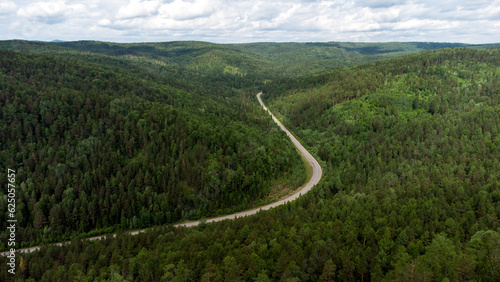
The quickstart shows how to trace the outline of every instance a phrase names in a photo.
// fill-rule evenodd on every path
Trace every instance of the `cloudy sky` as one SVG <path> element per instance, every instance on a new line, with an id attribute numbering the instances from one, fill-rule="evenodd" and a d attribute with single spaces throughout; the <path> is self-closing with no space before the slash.
<path id="1" fill-rule="evenodd" d="M 123 0 L 49 1 L 0 0 L 0 39 L 53 40 L 97 40 L 121 42 L 171 41 L 176 40 L 198 40 L 221 43 L 276 41 L 280 42 L 343 41 L 370 42 L 395 41 L 418 41 L 484 43 L 500 43 L 500 0 L 481 0 L 465 1 L 443 0 L 359 0 L 355 1 L 341 0 L 326 1 L 304 0 L 278 1 L 220 0 Z"/>

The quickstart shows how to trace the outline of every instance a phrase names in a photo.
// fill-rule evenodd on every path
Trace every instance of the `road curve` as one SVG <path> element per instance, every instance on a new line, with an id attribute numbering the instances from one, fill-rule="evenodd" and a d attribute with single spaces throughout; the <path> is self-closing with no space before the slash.
<path id="1" fill-rule="evenodd" d="M 270 114 L 272 118 L 278 125 L 288 136 L 300 152 L 306 159 L 312 167 L 313 172 L 310 180 L 301 188 L 289 197 L 273 203 L 250 210 L 231 214 L 225 216 L 217 217 L 205 220 L 206 223 L 220 221 L 227 219 L 235 219 L 239 217 L 243 217 L 255 214 L 261 210 L 267 210 L 295 200 L 302 194 L 309 192 L 320 180 L 322 176 L 322 169 L 317 161 L 297 140 L 266 107 L 261 99 L 262 92 L 257 94 L 257 98 L 261 106 Z M 199 220 L 190 222 L 180 223 L 173 226 L 184 226 L 189 227 L 196 226 L 202 221 Z"/>
<path id="2" fill-rule="evenodd" d="M 268 210 L 295 200 L 302 195 L 310 191 L 320 180 L 322 176 L 322 169 L 317 161 L 297 140 L 267 108 L 264 104 L 261 99 L 262 92 L 257 94 L 257 99 L 264 110 L 268 112 L 280 128 L 285 132 L 296 147 L 312 167 L 312 177 L 307 183 L 293 194 L 282 200 L 247 211 L 239 212 L 228 215 L 202 220 L 192 221 L 180 223 L 172 225 L 176 227 L 182 226 L 187 227 L 193 227 L 198 225 L 203 221 L 207 223 L 220 221 L 228 219 L 235 219 L 239 217 L 243 217 L 255 214 L 262 210 Z M 37 246 L 35 247 L 19 249 L 15 252 L 22 253 L 32 252 L 41 248 Z M 88 238 L 88 240 L 101 240 L 108 236 L 116 237 L 116 234 L 107 234 L 109 235 L 104 235 Z M 144 232 L 150 228 L 128 232 L 129 235 L 135 235 L 139 233 Z M 70 243 L 68 242 L 64 242 L 62 243 L 57 243 L 52 245 L 60 246 Z M 0 255 L 6 255 L 11 252 L 2 252 Z"/>

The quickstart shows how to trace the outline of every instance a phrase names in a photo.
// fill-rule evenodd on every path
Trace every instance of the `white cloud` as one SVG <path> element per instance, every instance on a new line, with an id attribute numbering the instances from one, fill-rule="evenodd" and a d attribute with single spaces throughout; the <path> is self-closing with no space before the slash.
<path id="1" fill-rule="evenodd" d="M 123 19 L 141 17 L 145 17 L 157 14 L 159 8 L 161 3 L 158 1 L 150 1 L 130 0 L 128 5 L 120 8 L 117 13 L 116 17 L 119 19 Z"/>
<path id="2" fill-rule="evenodd" d="M 162 5 L 159 10 L 160 14 L 160 18 L 167 19 L 183 20 L 187 20 L 202 17 L 208 17 L 217 10 L 221 8 L 218 1 L 200 0 L 188 1 L 178 0 L 174 0 L 173 2 Z"/>
<path id="3" fill-rule="evenodd" d="M 445 0 L 441 1 L 427 0 L 281 0 L 274 1 L 258 0 L 136 0 L 71 0 L 15 0 L 0 0 L 0 28 L 7 31 L 0 35 L 0 39 L 19 38 L 45 40 L 60 39 L 67 40 L 90 39 L 125 42 L 132 41 L 205 40 L 216 42 L 288 41 L 383 41 L 406 40 L 439 41 L 500 42 L 500 0 L 483 0 L 469 1 Z"/>
<path id="4" fill-rule="evenodd" d="M 76 13 L 80 13 L 86 10 L 83 4 L 74 4 L 68 5 L 64 2 L 60 1 L 55 1 L 51 2 L 40 2 L 29 4 L 18 9 L 16 15 L 22 18 L 26 18 L 32 21 L 41 22 L 49 24 L 54 24 L 62 22 L 66 20 L 69 15 Z"/>
<path id="5" fill-rule="evenodd" d="M 111 21 L 109 19 L 105 18 L 106 19 L 102 19 L 97 22 L 97 25 L 105 27 L 105 26 L 109 26 L 111 25 Z"/>
<path id="6" fill-rule="evenodd" d="M 357 3 L 356 4 L 361 7 L 378 8 L 384 8 L 391 7 L 397 5 L 403 4 L 405 1 L 397 0 L 359 0 L 355 2 Z"/>
<path id="7" fill-rule="evenodd" d="M 6 15 L 12 13 L 17 10 L 17 6 L 14 2 L 10 1 L 7 1 L 9 2 L 0 2 L 0 15 Z"/>
<path id="8" fill-rule="evenodd" d="M 457 22 L 446 21 L 438 20 L 422 19 L 424 20 L 418 19 L 410 19 L 412 20 L 404 21 L 396 23 L 392 26 L 394 30 L 438 30 L 449 29 L 457 26 Z"/>

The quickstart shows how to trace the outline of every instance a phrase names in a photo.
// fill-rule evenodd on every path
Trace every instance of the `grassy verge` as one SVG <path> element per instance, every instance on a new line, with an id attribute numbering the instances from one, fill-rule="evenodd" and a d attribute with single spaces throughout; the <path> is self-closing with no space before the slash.
<path id="1" fill-rule="evenodd" d="M 303 183 L 305 184 L 311 180 L 313 173 L 313 169 L 311 165 L 307 160 L 305 156 L 297 149 L 297 153 L 298 151 L 300 155 L 305 167 L 306 171 L 306 181 Z"/>

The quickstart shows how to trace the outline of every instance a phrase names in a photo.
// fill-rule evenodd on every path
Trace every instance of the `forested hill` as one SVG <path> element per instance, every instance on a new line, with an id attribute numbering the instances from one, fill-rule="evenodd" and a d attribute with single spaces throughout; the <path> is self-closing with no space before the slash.
<path id="1" fill-rule="evenodd" d="M 63 55 L 84 60 L 103 63 L 109 66 L 130 67 L 141 69 L 157 79 L 168 77 L 182 80 L 188 77 L 196 77 L 206 83 L 212 80 L 222 81 L 233 80 L 236 86 L 256 86 L 263 82 L 282 77 L 291 77 L 374 61 L 426 50 L 453 47 L 485 48 L 490 45 L 472 45 L 457 43 L 392 42 L 388 43 L 356 43 L 348 42 L 296 43 L 259 43 L 237 44 L 216 44 L 207 42 L 187 41 L 152 43 L 119 43 L 92 41 L 58 42 L 35 42 L 15 40 L 9 41 L 0 41 L 0 49 L 19 50 Z"/>
<path id="2" fill-rule="evenodd" d="M 77 235 L 82 236 L 119 229 L 133 229 L 226 213 L 251 207 L 258 201 L 265 201 L 272 188 L 284 186 L 293 189 L 305 182 L 305 171 L 301 158 L 282 132 L 277 130 L 253 99 L 254 92 L 239 92 L 222 96 L 217 90 L 230 86 L 208 87 L 202 91 L 188 87 L 180 88 L 142 78 L 140 70 L 130 73 L 120 69 L 114 70 L 108 66 L 50 54 L 0 51 L 0 151 L 1 157 L 0 186 L 7 187 L 7 167 L 16 170 L 17 186 L 16 195 L 17 242 L 22 246 L 49 241 L 62 241 Z M 5 191 L 1 191 L 0 208 L 6 215 L 8 204 Z M 2 232 L 1 248 L 5 247 L 7 232 Z M 2 221 L 2 229 L 6 230 L 6 221 Z"/>
<path id="3" fill-rule="evenodd" d="M 203 225 L 191 229 L 166 227 L 135 236 L 120 236 L 97 242 L 91 242 L 74 239 L 69 247 L 46 246 L 38 253 L 24 255 L 19 278 L 51 281 L 73 279 L 108 280 L 223 281 L 248 281 L 291 280 L 300 281 L 409 280 L 428 281 L 459 280 L 500 281 L 500 160 L 500 49 L 475 50 L 466 48 L 452 48 L 407 55 L 383 61 L 287 80 L 268 82 L 263 97 L 271 110 L 302 139 L 306 141 L 324 163 L 323 181 L 311 192 L 290 204 L 246 218 Z M 4 258 L 0 258 L 2 273 L 7 273 Z"/>
<path id="4" fill-rule="evenodd" d="M 384 276 L 390 280 L 440 280 L 446 277 L 452 280 L 482 279 L 486 280 L 500 280 L 500 52 L 498 48 L 483 50 L 458 48 L 423 52 L 300 79 L 281 84 L 271 84 L 267 87 L 269 108 L 281 114 L 281 119 L 311 146 L 317 148 L 317 154 L 327 165 L 324 187 L 317 194 L 326 198 L 325 205 L 340 205 L 341 214 L 335 216 L 351 223 L 352 229 L 341 237 L 353 242 L 342 243 L 351 254 L 352 261 L 339 258 L 335 264 L 344 268 L 338 274 L 347 275 L 349 267 L 358 274 L 343 277 L 361 277 L 368 274 L 377 280 Z"/>

